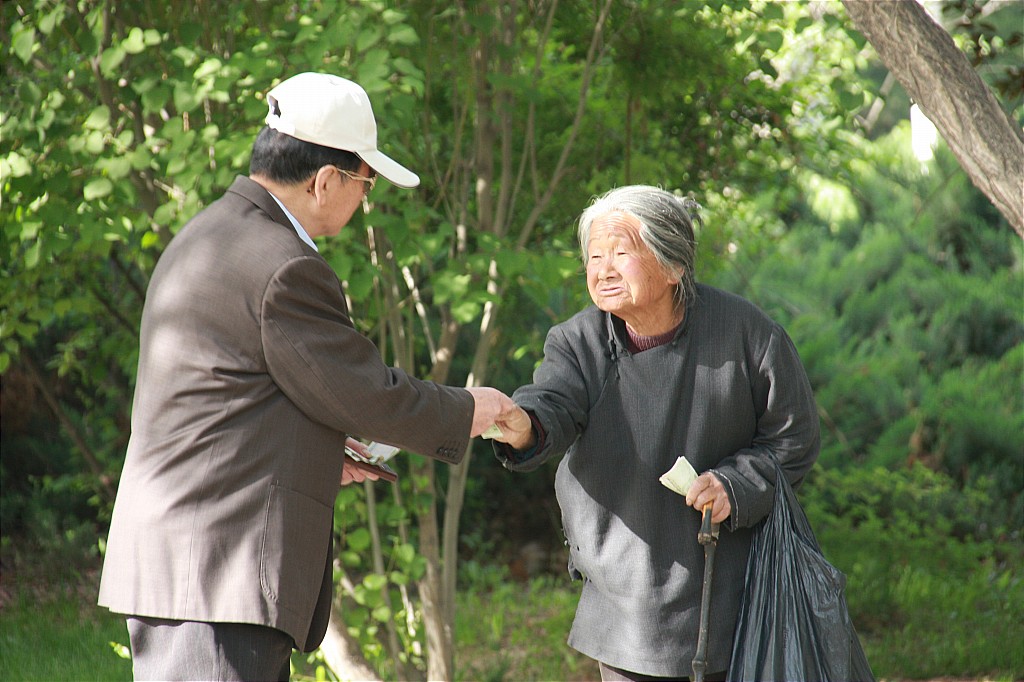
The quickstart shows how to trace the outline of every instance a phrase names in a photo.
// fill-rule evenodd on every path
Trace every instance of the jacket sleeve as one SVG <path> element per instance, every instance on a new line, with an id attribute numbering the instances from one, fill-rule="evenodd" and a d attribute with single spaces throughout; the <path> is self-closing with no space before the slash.
<path id="1" fill-rule="evenodd" d="M 753 371 L 751 390 L 758 416 L 756 430 L 750 446 L 719 462 L 714 468 L 714 472 L 724 484 L 730 498 L 732 513 L 728 522 L 731 529 L 750 527 L 767 517 L 773 506 L 776 471 L 772 458 L 778 460 L 792 485 L 797 486 L 816 461 L 820 448 L 819 420 L 812 390 L 796 349 L 790 338 L 780 326 L 775 324 L 762 354 L 749 360 Z"/>
<path id="2" fill-rule="evenodd" d="M 529 458 L 519 459 L 508 449 L 495 444 L 495 454 L 504 467 L 513 471 L 532 471 L 550 459 L 564 454 L 587 426 L 589 408 L 592 402 L 581 358 L 575 351 L 581 344 L 572 345 L 566 336 L 565 325 L 557 325 L 548 332 L 544 346 L 544 357 L 534 374 L 534 383 L 518 388 L 511 398 L 532 415 L 544 428 L 544 442 Z"/>
<path id="3" fill-rule="evenodd" d="M 384 364 L 375 345 L 352 326 L 338 278 L 321 257 L 297 257 L 284 263 L 270 280 L 263 297 L 261 315 L 262 346 L 269 373 L 285 395 L 311 419 L 339 431 L 390 444 L 448 462 L 460 461 L 468 445 L 474 407 L 472 395 L 466 390 L 423 381 Z"/>

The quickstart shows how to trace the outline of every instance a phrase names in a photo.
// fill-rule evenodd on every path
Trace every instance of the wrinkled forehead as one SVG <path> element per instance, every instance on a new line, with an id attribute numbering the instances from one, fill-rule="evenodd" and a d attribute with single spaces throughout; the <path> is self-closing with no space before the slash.
<path id="1" fill-rule="evenodd" d="M 635 216 L 621 211 L 610 211 L 595 218 L 591 225 L 588 244 L 597 241 L 609 241 L 624 242 L 636 246 L 643 245 L 640 235 L 641 223 Z"/>

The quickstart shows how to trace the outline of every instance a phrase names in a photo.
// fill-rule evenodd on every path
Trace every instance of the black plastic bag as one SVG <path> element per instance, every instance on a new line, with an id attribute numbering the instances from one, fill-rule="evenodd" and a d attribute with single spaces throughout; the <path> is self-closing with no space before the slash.
<path id="1" fill-rule="evenodd" d="M 849 615 L 845 595 L 846 576 L 826 560 L 792 488 L 776 462 L 777 480 L 773 511 L 754 531 L 746 572 L 744 591 L 738 618 L 728 679 L 746 682 L 758 680 L 801 681 L 870 681 L 874 678 Z"/>

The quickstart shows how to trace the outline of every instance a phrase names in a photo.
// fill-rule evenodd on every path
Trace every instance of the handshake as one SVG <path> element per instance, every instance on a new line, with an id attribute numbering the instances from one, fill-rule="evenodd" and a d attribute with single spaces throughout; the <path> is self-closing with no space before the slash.
<path id="1" fill-rule="evenodd" d="M 535 441 L 531 419 L 527 413 L 500 390 L 488 387 L 472 387 L 467 389 L 474 398 L 474 411 L 470 436 L 489 438 L 506 443 L 516 449 L 524 449 L 533 445 Z M 388 451 L 383 454 L 370 451 L 374 447 L 382 447 L 378 444 L 366 445 L 350 437 L 346 444 L 347 463 L 343 470 L 341 484 L 346 485 L 371 480 L 395 481 L 398 475 L 387 465 L 387 461 L 398 449 L 383 445 Z"/>
<path id="2" fill-rule="evenodd" d="M 473 387 L 466 389 L 472 394 L 475 403 L 473 420 L 470 437 L 480 436 L 506 443 L 516 449 L 524 449 L 533 445 L 534 437 L 531 419 L 526 412 L 501 391 L 488 387 Z"/>

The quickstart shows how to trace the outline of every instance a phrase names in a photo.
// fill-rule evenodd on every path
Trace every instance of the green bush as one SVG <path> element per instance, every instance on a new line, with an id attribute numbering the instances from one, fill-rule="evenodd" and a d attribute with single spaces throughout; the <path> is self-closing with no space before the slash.
<path id="1" fill-rule="evenodd" d="M 839 472 L 817 467 L 800 490 L 801 500 L 827 558 L 847 575 L 847 599 L 853 620 L 863 638 L 866 651 L 875 671 L 912 678 L 953 674 L 964 675 L 1011 674 L 1015 680 L 1024 674 L 1024 655 L 1019 644 L 1024 638 L 1024 624 L 1018 616 L 1024 609 L 1024 546 L 1021 542 L 1019 519 L 1006 517 L 1006 503 L 992 495 L 995 483 L 984 476 L 961 490 L 951 478 L 918 465 L 903 469 L 867 468 Z"/>

